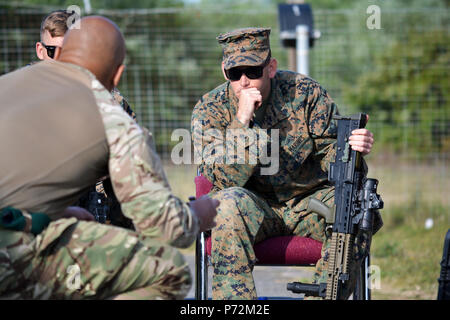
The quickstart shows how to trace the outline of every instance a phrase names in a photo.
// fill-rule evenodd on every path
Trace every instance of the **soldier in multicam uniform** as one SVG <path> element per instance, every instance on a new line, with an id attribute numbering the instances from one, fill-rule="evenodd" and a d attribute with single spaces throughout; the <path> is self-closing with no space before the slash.
<path id="1" fill-rule="evenodd" d="M 212 231 L 213 299 L 257 299 L 252 272 L 256 259 L 253 245 L 269 237 L 284 235 L 297 235 L 312 238 L 323 242 L 322 257 L 317 263 L 314 280 L 323 283 L 326 275 L 329 240 L 325 227 L 324 219 L 314 213 L 306 214 L 308 199 L 314 197 L 331 206 L 334 199 L 334 189 L 327 179 L 328 163 L 334 159 L 337 128 L 332 116 L 338 113 L 337 107 L 323 87 L 307 76 L 293 72 L 277 70 L 277 62 L 271 55 L 269 39 L 270 29 L 260 28 L 246 28 L 220 35 L 217 39 L 223 49 L 222 71 L 228 81 L 203 96 L 193 110 L 191 127 L 195 144 L 201 143 L 203 155 L 199 171 L 214 185 L 210 196 L 221 201 L 216 219 L 217 225 Z M 262 141 L 267 141 L 274 129 L 278 130 L 279 137 L 278 172 L 269 175 L 262 174 L 263 162 L 247 160 L 256 155 L 251 146 Z M 246 162 L 242 164 L 225 161 L 218 150 L 233 150 L 237 146 L 229 145 L 230 141 L 219 141 L 231 129 L 238 130 L 237 148 L 242 148 Z M 368 155 L 372 147 L 374 135 L 365 129 L 354 130 L 350 143 L 353 149 Z M 210 129 L 216 129 L 216 134 L 204 134 Z M 272 146 L 267 144 L 267 151 Z"/>
<path id="2" fill-rule="evenodd" d="M 111 187 L 111 183 L 108 179 L 103 181 L 99 181 L 80 197 L 74 205 L 87 209 L 95 217 L 97 221 L 110 223 L 117 226 L 133 229 L 135 229 L 130 219 L 126 218 L 123 213 Z M 68 29 L 69 20 L 73 13 L 66 10 L 55 10 L 50 13 L 42 20 L 40 30 L 40 41 L 36 43 L 36 55 L 41 60 L 46 60 L 53 59 L 56 47 L 61 47 L 64 39 L 64 36 Z M 137 121 L 135 113 L 117 88 L 115 86 L 111 92 L 112 96 L 133 119 Z"/>
<path id="3" fill-rule="evenodd" d="M 81 299 L 181 299 L 188 293 L 191 282 L 189 269 L 182 256 L 175 247 L 187 247 L 193 242 L 199 231 L 213 228 L 218 201 L 205 197 L 186 204 L 172 194 L 160 161 L 154 149 L 151 134 L 136 123 L 113 99 L 110 90 L 117 85 L 124 68 L 125 46 L 123 37 L 117 26 L 106 18 L 93 16 L 81 19 L 81 28 L 67 31 L 62 49 L 55 50 L 55 60 L 47 60 L 0 77 L 0 96 L 3 102 L 0 108 L 0 135 L 9 138 L 0 140 L 0 150 L 7 150 L 7 156 L 0 157 L 0 299 Z M 85 210 L 70 206 L 86 188 L 103 176 L 111 177 L 112 186 L 126 216 L 133 221 L 136 231 L 97 223 Z"/>

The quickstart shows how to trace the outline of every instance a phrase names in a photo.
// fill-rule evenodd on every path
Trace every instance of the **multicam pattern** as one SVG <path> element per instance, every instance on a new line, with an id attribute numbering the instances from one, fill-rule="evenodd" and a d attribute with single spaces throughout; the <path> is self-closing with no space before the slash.
<path id="1" fill-rule="evenodd" d="M 110 211 L 108 223 L 118 226 L 130 229 L 134 229 L 133 224 L 130 219 L 126 218 L 123 214 L 121 210 L 120 205 L 117 199 L 113 193 L 106 191 L 104 185 L 105 181 L 98 181 L 95 186 L 89 189 L 79 200 L 75 205 L 88 209 L 85 199 L 88 199 L 89 193 L 95 191 L 104 194 L 108 206 Z M 114 99 L 133 120 L 138 121 L 135 113 L 127 101 L 120 92 L 117 87 L 114 87 L 111 92 Z M 32 61 L 26 66 L 30 66 L 39 62 L 40 61 Z M 105 183 L 110 184 L 110 180 Z"/>
<path id="2" fill-rule="evenodd" d="M 136 121 L 137 119 L 135 112 L 132 109 L 128 103 L 117 88 L 115 86 L 111 92 L 112 95 L 114 99 L 123 109 L 132 119 Z"/>
<path id="3" fill-rule="evenodd" d="M 78 221 L 74 218 L 54 220 L 42 233 L 35 237 L 29 233 L 0 229 L 0 298 L 19 299 L 102 299 L 106 298 L 127 299 L 181 299 L 186 295 L 191 285 L 190 271 L 181 254 L 171 246 L 186 247 L 193 243 L 199 227 L 197 219 L 186 204 L 172 195 L 160 161 L 153 147 L 151 135 L 136 124 L 113 99 L 110 93 L 86 70 L 82 69 L 92 80 L 92 87 L 104 124 L 109 145 L 109 168 L 112 184 L 125 216 L 132 219 L 138 232 L 92 222 Z"/>
<path id="4" fill-rule="evenodd" d="M 115 196 L 113 192 L 107 192 L 109 191 L 113 191 L 109 189 L 105 190 L 104 183 L 110 184 L 110 181 L 100 181 L 96 184 L 95 188 L 91 188 L 87 193 L 88 194 L 94 190 L 97 192 L 104 194 L 107 204 L 109 208 L 109 214 L 107 223 L 118 226 L 130 229 L 134 229 L 132 221 L 124 216 L 121 210 L 120 204 Z M 114 99 L 133 120 L 138 121 L 135 113 L 120 92 L 115 86 L 111 92 Z"/>
<path id="5" fill-rule="evenodd" d="M 353 253 L 349 261 L 349 279 L 341 285 L 340 294 L 340 300 L 347 300 L 354 291 L 357 279 L 360 270 L 365 257 L 369 254 L 372 233 L 363 230 L 359 230 L 353 240 Z M 327 263 L 329 258 L 328 253 L 331 245 L 331 241 L 327 241 L 322 248 L 322 254 L 325 262 L 321 266 L 317 266 L 314 276 L 314 281 L 317 283 L 327 283 L 327 272 L 328 265 Z M 328 239 L 331 235 L 327 234 Z"/>
<path id="6" fill-rule="evenodd" d="M 266 28 L 248 28 L 244 29 L 240 29 L 217 36 L 218 43 L 222 45 L 223 51 L 223 56 L 224 68 L 228 70 L 229 69 L 238 66 L 255 66 L 262 65 L 266 60 L 270 53 L 269 35 L 271 30 Z"/>
<path id="7" fill-rule="evenodd" d="M 266 114 L 261 123 L 254 123 L 252 127 L 246 128 L 235 118 L 238 102 L 228 82 L 203 96 L 194 109 L 192 119 L 192 129 L 195 142 L 201 134 L 200 129 L 205 130 L 214 128 L 222 132 L 229 128 L 241 127 L 247 130 L 264 129 L 279 129 L 279 171 L 272 175 L 260 175 L 260 163 L 252 164 L 202 163 L 199 168 L 201 174 L 213 183 L 212 195 L 221 201 L 218 212 L 217 225 L 212 232 L 213 249 L 212 258 L 214 266 L 213 287 L 213 299 L 254 299 L 256 295 L 251 271 L 255 261 L 252 245 L 270 236 L 281 234 L 290 234 L 301 235 L 323 241 L 322 258 L 317 262 L 315 280 L 326 274 L 329 239 L 325 233 L 325 227 L 323 219 L 314 214 L 305 215 L 308 197 L 313 196 L 331 206 L 334 196 L 334 189 L 328 183 L 327 174 L 329 161 L 334 161 L 337 127 L 331 116 L 339 111 L 327 93 L 318 83 L 307 77 L 287 71 L 278 71 L 271 84 L 273 89 L 267 105 Z M 208 148 L 209 144 L 218 143 L 207 137 L 203 139 L 203 148 Z M 248 144 L 245 151 L 249 152 Z"/>
<path id="8" fill-rule="evenodd" d="M 114 191 L 125 215 L 132 220 L 138 232 L 144 236 L 160 239 L 165 242 L 178 247 L 187 247 L 194 241 L 199 228 L 198 222 L 187 205 L 173 195 L 171 191 L 160 160 L 156 153 L 151 133 L 141 127 L 133 120 L 112 100 L 111 96 L 98 81 L 94 79 L 92 87 L 99 106 L 105 128 L 109 146 L 109 167 L 110 177 Z"/>

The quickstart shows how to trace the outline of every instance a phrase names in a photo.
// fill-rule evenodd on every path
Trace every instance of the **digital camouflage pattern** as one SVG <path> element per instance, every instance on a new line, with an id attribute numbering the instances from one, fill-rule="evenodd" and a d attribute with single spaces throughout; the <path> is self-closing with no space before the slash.
<path id="1" fill-rule="evenodd" d="M 266 60 L 270 53 L 269 35 L 271 30 L 266 28 L 246 28 L 244 29 L 240 29 L 227 33 L 219 35 L 217 39 L 223 50 L 223 57 L 224 67 L 226 70 L 238 66 L 255 66 L 262 65 Z"/>
<path id="2" fill-rule="evenodd" d="M 213 264 L 213 299 L 257 299 L 252 273 L 253 267 L 257 261 L 253 248 L 254 244 L 271 237 L 289 234 L 293 234 L 311 238 L 326 243 L 322 249 L 323 259 L 317 264 L 316 279 L 326 270 L 328 242 L 323 219 L 312 213 L 306 213 L 307 205 L 309 197 L 303 199 L 295 198 L 281 204 L 265 200 L 261 195 L 244 188 L 232 187 L 216 192 L 213 197 L 221 201 L 216 221 L 218 226 L 212 231 L 212 250 L 211 257 Z M 329 205 L 333 204 L 334 194 L 333 188 L 328 188 L 316 192 L 310 196 L 318 199 Z"/>
<path id="3" fill-rule="evenodd" d="M 193 242 L 199 229 L 198 221 L 187 205 L 172 194 L 159 159 L 155 151 L 150 134 L 136 124 L 113 99 L 111 95 L 89 71 L 81 68 L 91 80 L 91 86 L 105 127 L 109 148 L 109 171 L 113 187 L 125 215 L 133 221 L 137 232 L 94 222 L 78 221 L 74 218 L 55 220 L 36 237 L 29 233 L 0 229 L 0 298 L 21 299 L 102 299 L 106 298 L 127 299 L 183 299 L 191 286 L 190 271 L 181 254 L 172 246 L 187 247 Z"/>
<path id="4" fill-rule="evenodd" d="M 265 129 L 268 135 L 277 128 L 279 134 L 279 171 L 272 175 L 260 175 L 259 164 L 247 163 L 243 164 L 223 163 L 216 161 L 212 164 L 205 160 L 200 166 L 200 172 L 213 183 L 213 191 L 217 191 L 230 187 L 245 187 L 256 192 L 273 201 L 284 202 L 298 196 L 303 196 L 324 186 L 328 181 L 328 166 L 330 161 L 334 161 L 337 128 L 332 116 L 338 112 L 337 107 L 328 94 L 317 82 L 307 77 L 288 71 L 278 71 L 270 84 L 273 89 L 267 102 L 266 113 L 261 123 L 253 123 L 252 127 L 246 127 L 235 117 L 239 101 L 233 92 L 229 82 L 225 83 L 203 96 L 194 108 L 192 118 L 192 128 L 194 143 L 201 143 L 205 155 L 214 154 L 210 149 L 225 143 L 218 136 L 204 135 L 205 131 L 215 129 L 225 134 L 228 129 L 242 129 L 244 133 L 253 131 L 258 140 L 262 138 L 260 129 Z M 243 145 L 246 153 L 245 158 L 249 158 L 250 146 L 259 142 L 239 139 L 236 144 Z"/>
<path id="5" fill-rule="evenodd" d="M 79 206 L 87 210 L 89 206 L 88 202 L 89 200 L 89 194 L 92 192 L 98 192 L 104 195 L 106 199 L 107 205 L 109 209 L 109 219 L 107 223 L 118 226 L 130 229 L 134 229 L 132 221 L 124 216 L 121 210 L 120 205 L 112 191 L 111 188 L 105 188 L 104 183 L 110 185 L 111 181 L 105 180 L 107 181 L 98 181 L 95 186 L 93 186 L 73 205 Z M 138 121 L 135 113 L 127 101 L 120 92 L 117 87 L 114 87 L 111 92 L 114 99 L 133 120 Z M 39 62 L 40 61 L 33 61 L 25 66 L 31 66 Z"/>
<path id="6" fill-rule="evenodd" d="M 260 108 L 265 108 L 265 114 L 259 121 L 255 119 L 247 128 L 235 117 L 239 103 L 228 81 L 203 96 L 194 108 L 192 119 L 193 144 L 200 144 L 203 162 L 199 166 L 199 172 L 214 184 L 210 195 L 221 201 L 216 219 L 217 225 L 212 231 L 213 299 L 256 299 L 256 294 L 252 273 L 256 260 L 253 245 L 267 238 L 280 235 L 297 235 L 312 238 L 322 242 L 321 259 L 317 262 L 313 280 L 317 283 L 326 282 L 331 233 L 325 231 L 326 226 L 323 218 L 314 213 L 305 214 L 309 198 L 313 197 L 332 207 L 334 201 L 334 188 L 328 181 L 328 164 L 334 160 L 337 125 L 332 116 L 339 113 L 337 107 L 324 88 L 311 78 L 288 71 L 278 71 L 271 81 L 272 93 Z M 261 163 L 227 163 L 217 156 L 216 150 L 230 142 L 221 140 L 229 129 L 241 129 L 241 134 L 235 142 L 238 148 L 243 147 L 245 160 L 253 156 L 251 145 L 261 140 L 268 141 L 264 134 L 271 135 L 271 130 L 279 129 L 279 170 L 270 176 L 260 174 Z M 356 236 L 354 247 L 354 259 L 351 265 L 352 276 L 342 295 L 348 297 L 354 288 L 356 272 L 367 252 L 367 236 L 361 233 Z M 222 134 L 204 134 L 213 129 Z M 253 133 L 255 140 L 244 139 Z M 261 154 L 261 146 L 257 145 L 257 154 Z M 270 150 L 270 144 L 265 148 Z"/>
<path id="7" fill-rule="evenodd" d="M 279 171 L 272 175 L 261 175 L 259 170 L 260 164 L 244 164 L 216 163 L 209 164 L 205 160 L 199 167 L 200 173 L 213 183 L 212 196 L 221 201 L 216 220 L 218 225 L 212 230 L 213 295 L 213 299 L 252 299 L 256 297 L 251 271 L 255 262 L 253 244 L 273 235 L 290 234 L 312 237 L 323 242 L 322 257 L 317 263 L 315 281 L 326 274 L 329 240 L 325 233 L 324 221 L 315 214 L 305 214 L 308 197 L 313 196 L 331 205 L 334 198 L 334 189 L 328 182 L 328 163 L 334 160 L 337 128 L 332 116 L 338 112 L 337 107 L 328 94 L 316 81 L 302 75 L 287 71 L 278 71 L 272 82 L 272 91 L 267 103 L 265 116 L 262 121 L 247 128 L 235 118 L 238 102 L 229 82 L 225 83 L 203 96 L 194 109 L 192 119 L 192 129 L 194 136 L 194 141 L 198 141 L 202 134 L 200 130 L 216 129 L 223 132 L 227 129 L 239 127 L 248 130 L 266 129 L 269 135 L 271 129 L 279 129 Z M 216 140 L 205 134 L 202 138 L 202 148 L 207 149 L 218 144 Z M 236 144 L 243 143 L 249 153 L 249 141 L 238 140 Z"/>

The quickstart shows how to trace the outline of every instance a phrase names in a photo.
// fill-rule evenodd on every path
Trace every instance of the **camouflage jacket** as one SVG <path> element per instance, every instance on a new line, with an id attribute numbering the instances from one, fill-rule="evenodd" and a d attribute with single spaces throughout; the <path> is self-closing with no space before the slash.
<path id="1" fill-rule="evenodd" d="M 89 206 L 89 196 L 93 190 L 94 191 L 101 193 L 105 196 L 107 205 L 109 209 L 109 212 L 106 218 L 106 222 L 118 226 L 134 230 L 134 227 L 132 221 L 124 216 L 119 203 L 113 192 L 110 179 L 98 181 L 81 199 L 79 199 L 76 205 L 84 208 L 88 210 Z M 111 92 L 114 99 L 133 120 L 138 121 L 135 113 L 126 100 L 122 95 L 118 89 L 114 87 Z M 105 185 L 110 187 L 105 189 Z"/>
<path id="2" fill-rule="evenodd" d="M 335 157 L 334 145 L 336 141 L 337 127 L 332 115 L 338 113 L 337 107 L 328 94 L 316 81 L 299 74 L 287 71 L 277 71 L 276 75 L 271 81 L 271 94 L 263 105 L 265 112 L 259 122 L 253 122 L 247 128 L 235 117 L 238 105 L 238 101 L 228 81 L 203 96 L 193 110 L 191 128 L 193 133 L 194 145 L 201 144 L 202 162 L 198 170 L 213 183 L 213 191 L 235 186 L 248 188 L 275 202 L 283 202 L 298 196 L 304 196 L 322 187 L 327 183 L 328 165 Z M 244 165 L 218 159 L 212 161 L 205 156 L 215 154 L 221 144 L 227 149 L 230 140 L 222 141 L 230 129 L 240 129 L 240 135 L 251 139 L 238 139 L 237 146 L 243 148 L 246 160 L 250 159 L 254 152 L 261 156 L 262 148 L 272 152 L 273 161 L 278 161 L 278 171 L 268 175 L 262 174 L 260 169 L 264 166 L 258 157 L 258 162 L 245 161 Z M 273 129 L 278 129 L 278 152 L 267 136 L 276 137 Z M 214 133 L 204 134 L 211 129 L 218 130 Z M 258 147 L 252 149 L 252 145 L 257 143 Z"/>

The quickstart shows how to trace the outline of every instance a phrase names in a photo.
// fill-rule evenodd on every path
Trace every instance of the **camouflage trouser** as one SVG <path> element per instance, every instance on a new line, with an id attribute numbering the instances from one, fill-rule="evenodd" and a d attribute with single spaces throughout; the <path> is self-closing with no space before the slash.
<path id="1" fill-rule="evenodd" d="M 221 200 L 216 220 L 217 225 L 212 231 L 212 251 L 211 256 L 213 267 L 213 281 L 212 285 L 213 299 L 256 299 L 257 297 L 252 272 L 256 259 L 253 245 L 269 237 L 284 235 L 297 235 L 312 238 L 322 242 L 322 257 L 316 264 L 314 280 L 326 279 L 328 250 L 330 242 L 325 230 L 325 222 L 323 218 L 314 213 L 306 214 L 309 197 L 300 200 L 295 198 L 281 205 L 271 204 L 255 194 L 243 188 L 233 187 L 218 192 L 211 197 Z M 322 201 L 330 207 L 334 201 L 334 188 L 330 187 L 316 192 L 310 196 Z"/>
<path id="2" fill-rule="evenodd" d="M 42 233 L 35 237 L 29 233 L 0 229 L 0 299 L 181 299 L 186 296 L 191 285 L 190 271 L 182 256 L 177 250 L 154 239 L 142 238 L 136 233 L 125 229 L 92 222 L 78 221 L 74 218 L 53 221 Z"/>

